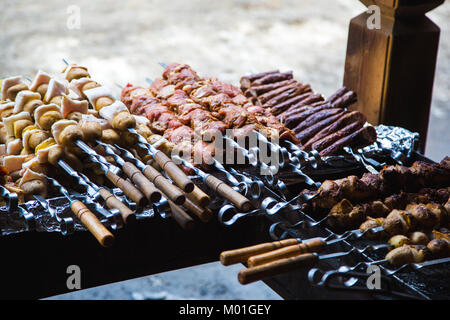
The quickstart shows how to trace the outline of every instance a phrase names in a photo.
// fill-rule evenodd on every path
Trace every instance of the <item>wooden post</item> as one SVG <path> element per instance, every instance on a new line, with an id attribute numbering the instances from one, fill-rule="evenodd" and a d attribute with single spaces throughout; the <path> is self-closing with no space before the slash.
<path id="1" fill-rule="evenodd" d="M 439 27 L 426 17 L 425 13 L 442 4 L 445 0 L 359 0 L 371 9 L 372 4 L 378 6 L 380 14 L 380 28 L 371 28 L 376 19 L 377 8 L 369 12 L 365 12 L 350 21 L 345 68 L 344 85 L 357 93 L 358 101 L 353 107 L 365 114 L 371 124 L 382 124 L 400 126 L 419 133 L 421 137 L 420 151 L 424 152 L 427 132 L 437 54 L 440 31 Z"/>

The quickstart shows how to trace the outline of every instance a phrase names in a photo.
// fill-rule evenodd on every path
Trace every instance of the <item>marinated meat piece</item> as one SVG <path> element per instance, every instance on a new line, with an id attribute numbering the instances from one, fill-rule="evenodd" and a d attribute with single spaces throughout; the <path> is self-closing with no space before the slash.
<path id="1" fill-rule="evenodd" d="M 215 115 L 216 115 L 218 119 L 222 121 L 229 126 L 233 128 L 238 128 L 242 126 L 246 123 L 247 119 L 247 114 L 243 108 L 232 105 L 231 105 L 220 109 Z"/>
<path id="2" fill-rule="evenodd" d="M 181 105 L 184 104 L 191 102 L 193 101 L 188 101 L 189 98 L 187 94 L 182 90 L 175 90 L 173 94 L 167 99 L 167 104 L 171 109 L 176 108 Z"/>

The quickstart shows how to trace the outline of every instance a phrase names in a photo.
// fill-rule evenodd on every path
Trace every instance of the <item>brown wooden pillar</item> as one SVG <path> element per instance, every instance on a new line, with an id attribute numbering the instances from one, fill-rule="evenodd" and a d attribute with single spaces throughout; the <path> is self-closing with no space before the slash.
<path id="1" fill-rule="evenodd" d="M 358 96 L 358 101 L 353 107 L 364 113 L 372 125 L 381 124 L 401 126 L 415 132 L 419 132 L 421 137 L 421 149 L 424 153 L 428 125 L 440 30 L 438 26 L 425 16 L 425 13 L 442 4 L 445 0 L 359 0 L 368 7 L 375 5 L 380 8 L 381 16 L 379 28 L 373 28 L 376 24 L 376 10 L 369 12 L 364 12 L 350 21 L 345 68 L 344 85 L 355 91 Z"/>

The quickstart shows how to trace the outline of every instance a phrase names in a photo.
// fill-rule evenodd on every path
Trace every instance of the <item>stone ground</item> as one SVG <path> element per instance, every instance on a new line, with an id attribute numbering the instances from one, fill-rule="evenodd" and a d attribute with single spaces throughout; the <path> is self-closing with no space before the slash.
<path id="1" fill-rule="evenodd" d="M 296 78 L 311 84 L 316 91 L 328 96 L 342 84 L 349 19 L 364 11 L 364 6 L 356 0 L 302 0 L 240 0 L 218 1 L 197 0 L 147 1 L 130 0 L 120 2 L 111 0 L 101 1 L 63 1 L 1 0 L 0 5 L 0 77 L 19 74 L 32 77 L 39 68 L 55 74 L 63 68 L 62 58 L 87 66 L 95 77 L 120 93 L 115 84 L 145 84 L 145 77 L 157 77 L 162 72 L 158 62 L 179 62 L 189 64 L 202 75 L 210 75 L 237 84 L 242 73 L 275 69 L 293 70 Z M 238 284 L 236 277 L 239 267 L 224 268 L 217 263 L 204 265 L 133 280 L 59 296 L 53 299 L 175 299 L 179 298 L 198 299 L 275 299 L 280 298 L 260 282 L 245 287 Z M 426 155 L 437 161 L 450 153 L 450 136 L 447 132 L 450 115 L 450 24 L 450 5 L 448 2 L 427 15 L 442 28 Z M 80 29 L 69 29 L 67 23 L 74 3 L 81 11 Z"/>

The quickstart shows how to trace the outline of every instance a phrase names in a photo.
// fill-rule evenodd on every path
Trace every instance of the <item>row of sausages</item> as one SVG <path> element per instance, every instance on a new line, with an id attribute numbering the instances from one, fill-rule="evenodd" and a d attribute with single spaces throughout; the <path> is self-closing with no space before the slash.
<path id="1" fill-rule="evenodd" d="M 367 125 L 365 116 L 361 112 L 346 110 L 350 105 L 356 101 L 356 94 L 344 86 L 326 99 L 320 94 L 314 92 L 309 84 L 304 84 L 294 79 L 292 71 L 282 73 L 276 70 L 244 76 L 240 81 L 242 91 L 253 103 L 268 109 L 280 122 L 293 131 L 301 143 L 301 149 L 308 152 L 312 150 L 318 151 L 321 156 L 329 156 L 339 154 L 345 146 L 356 147 L 364 147 L 376 141 L 376 131 L 373 126 Z"/>

